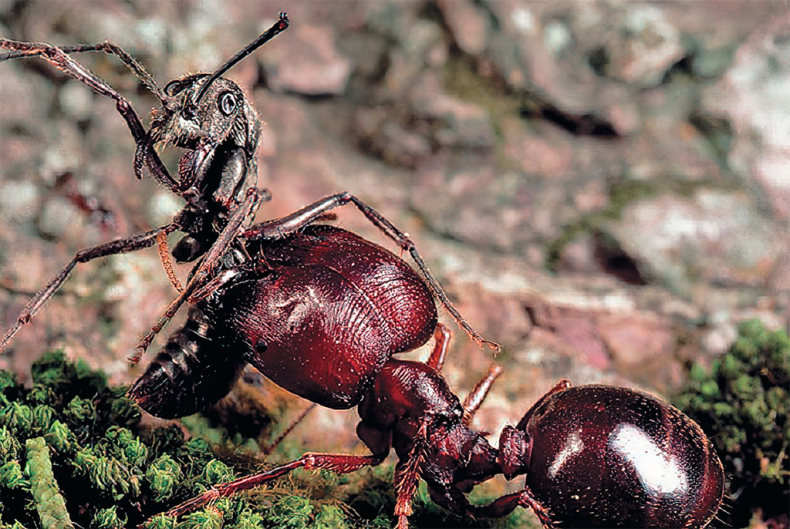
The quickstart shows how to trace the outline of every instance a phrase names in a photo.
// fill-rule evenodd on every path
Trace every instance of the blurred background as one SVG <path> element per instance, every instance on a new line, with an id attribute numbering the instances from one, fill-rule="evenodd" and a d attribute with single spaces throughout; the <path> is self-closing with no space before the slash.
<path id="1" fill-rule="evenodd" d="M 686 3 L 606 1 L 552 2 L 464 0 L 406 1 L 102 1 L 32 2 L 1 0 L 0 35 L 64 46 L 112 40 L 143 63 L 161 85 L 188 72 L 211 71 L 288 11 L 292 28 L 226 74 L 245 88 L 265 123 L 259 155 L 259 184 L 275 197 L 259 211 L 259 220 L 281 216 L 329 194 L 348 189 L 409 234 L 456 305 L 478 331 L 504 346 L 498 360 L 506 369 L 475 420 L 475 427 L 497 434 L 506 422 L 513 423 L 559 379 L 637 387 L 667 398 L 681 391 L 692 365 L 710 366 L 736 340 L 739 323 L 757 317 L 768 329 L 787 329 L 790 313 L 790 25 L 787 2 L 702 0 Z M 114 104 L 38 60 L 0 62 L 0 329 L 10 326 L 30 295 L 44 286 L 79 249 L 165 224 L 182 204 L 150 180 L 137 181 L 132 170 L 134 143 Z M 129 369 L 125 358 L 174 296 L 155 249 L 84 264 L 0 358 L 0 368 L 26 373 L 31 359 L 58 346 L 106 371 L 114 382 L 128 383 L 142 371 Z M 315 410 L 292 435 L 308 450 L 358 450 L 355 412 Z M 444 373 L 454 391 L 464 396 L 492 363 L 490 351 L 479 349 L 445 316 L 456 337 Z M 117 59 L 88 53 L 77 58 L 129 99 L 143 118 L 157 102 Z M 338 224 L 395 250 L 357 211 L 340 211 Z M 307 405 L 258 380 L 257 384 L 294 416 Z M 94 213 L 87 212 L 80 200 L 95 201 Z"/>

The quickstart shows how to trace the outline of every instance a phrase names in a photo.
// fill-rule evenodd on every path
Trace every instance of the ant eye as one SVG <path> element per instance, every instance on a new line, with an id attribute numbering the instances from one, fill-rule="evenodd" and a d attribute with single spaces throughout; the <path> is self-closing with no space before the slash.
<path id="1" fill-rule="evenodd" d="M 178 79 L 177 80 L 171 81 L 165 86 L 164 91 L 167 95 L 172 96 L 175 92 L 178 87 L 177 86 L 179 83 Z"/>
<path id="2" fill-rule="evenodd" d="M 234 112 L 236 108 L 236 98 L 233 93 L 229 92 L 223 92 L 219 97 L 219 107 L 222 113 L 227 116 Z"/>

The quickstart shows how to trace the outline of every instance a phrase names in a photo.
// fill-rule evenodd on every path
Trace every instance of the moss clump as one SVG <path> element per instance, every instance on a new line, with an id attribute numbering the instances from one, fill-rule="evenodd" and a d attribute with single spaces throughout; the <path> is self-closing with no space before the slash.
<path id="1" fill-rule="evenodd" d="M 733 499 L 731 527 L 747 526 L 754 510 L 761 510 L 766 519 L 786 513 L 790 495 L 790 462 L 789 456 L 790 424 L 788 417 L 790 410 L 790 339 L 784 331 L 767 331 L 759 321 L 750 321 L 741 325 L 738 338 L 727 353 L 715 362 L 710 373 L 698 365 L 692 366 L 688 389 L 676 399 L 675 404 L 697 422 L 710 436 L 722 460 L 730 480 L 731 495 Z"/>
<path id="2" fill-rule="evenodd" d="M 30 477 L 30 489 L 43 527 L 47 529 L 69 529 L 73 527 L 68 513 L 66 509 L 65 502 L 58 489 L 52 470 L 49 449 L 44 438 L 38 437 L 26 441 L 27 453 L 27 463 L 26 472 Z"/>
<path id="3" fill-rule="evenodd" d="M 89 369 L 83 362 L 68 362 L 62 353 L 48 353 L 32 366 L 32 387 L 23 387 L 12 374 L 0 371 L 0 528 L 66 527 L 75 526 L 109 529 L 135 526 L 155 515 L 220 483 L 252 470 L 250 461 L 234 455 L 219 455 L 204 439 L 194 438 L 186 441 L 180 427 L 149 429 L 140 426 L 141 413 L 135 404 L 124 397 L 125 389 L 108 387 L 104 375 Z M 191 527 L 216 527 L 246 529 L 276 527 L 259 512 L 262 507 L 251 504 L 249 495 L 240 494 L 236 497 L 225 499 L 177 521 L 160 516 L 147 521 L 146 527 L 186 528 Z M 274 493 L 274 497 L 301 497 L 303 492 L 290 489 Z"/>

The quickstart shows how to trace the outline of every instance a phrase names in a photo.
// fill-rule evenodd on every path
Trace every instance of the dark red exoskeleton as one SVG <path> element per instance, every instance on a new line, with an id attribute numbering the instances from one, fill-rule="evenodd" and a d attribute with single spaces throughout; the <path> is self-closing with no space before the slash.
<path id="1" fill-rule="evenodd" d="M 437 313 L 433 295 L 421 278 L 400 257 L 350 232 L 325 225 L 314 225 L 283 238 L 248 247 L 258 258 L 253 268 L 242 267 L 224 276 L 224 283 L 194 309 L 184 331 L 178 331 L 129 393 L 146 411 L 164 418 L 190 414 L 225 395 L 244 364 L 248 362 L 269 378 L 291 392 L 328 408 L 347 409 L 357 405 L 381 368 L 396 353 L 412 350 L 428 341 L 437 325 Z"/>
<path id="2" fill-rule="evenodd" d="M 117 45 L 107 42 L 91 46 L 58 46 L 0 38 L 0 47 L 12 50 L 0 56 L 0 61 L 38 57 L 98 93 L 114 100 L 135 141 L 134 172 L 140 179 L 146 172 L 187 203 L 168 225 L 79 251 L 54 279 L 30 300 L 0 340 L 0 352 L 58 290 L 78 264 L 111 255 L 137 251 L 158 244 L 165 270 L 179 294 L 146 336 L 141 339 L 131 362 L 137 363 L 154 338 L 185 303 L 191 304 L 189 323 L 173 335 L 149 371 L 135 384 L 131 394 L 154 414 L 169 417 L 188 415 L 225 395 L 247 361 L 253 363 L 296 392 L 331 407 L 351 407 L 377 371 L 391 355 L 424 343 L 436 327 L 435 302 L 440 303 L 476 343 L 499 347 L 479 336 L 457 312 L 417 251 L 412 241 L 379 213 L 348 192 L 328 196 L 284 217 L 253 225 L 257 209 L 272 196 L 257 187 L 256 153 L 260 136 L 261 119 L 240 87 L 222 75 L 260 46 L 289 27 L 287 15 L 281 12 L 275 24 L 212 73 L 183 75 L 161 89 L 144 67 Z M 146 131 L 129 101 L 71 55 L 98 51 L 116 56 L 159 99 L 161 106 L 152 112 L 151 127 Z M 344 231 L 324 234 L 325 248 L 313 247 L 312 224 L 348 203 L 353 205 L 415 261 L 421 277 L 392 254 Z M 183 287 L 173 269 L 166 237 L 175 231 L 184 234 L 171 253 L 179 262 L 197 262 Z M 304 381 L 286 383 L 282 375 L 301 362 L 318 362 L 319 355 L 327 356 L 314 371 L 327 379 L 312 382 L 317 375 L 302 369 Z M 290 314 L 279 297 L 285 291 L 299 303 L 319 302 L 308 314 L 312 319 L 303 328 L 289 328 L 309 305 L 298 306 Z M 171 176 L 159 157 L 157 148 L 182 147 L 177 176 Z M 361 313 L 330 308 L 331 296 L 357 300 Z M 312 337 L 307 326 L 323 319 L 334 336 Z M 254 285 L 253 296 L 242 296 Z M 351 369 L 340 369 L 348 361 Z M 259 354 L 271 346 L 268 355 Z"/>
<path id="3" fill-rule="evenodd" d="M 177 516 L 216 498 L 267 482 L 296 468 L 320 468 L 343 473 L 382 463 L 393 447 L 399 459 L 395 475 L 397 524 L 405 529 L 419 478 L 425 480 L 433 501 L 456 513 L 484 517 L 502 517 L 519 506 L 533 509 L 545 526 L 581 526 L 705 527 L 716 514 L 723 492 L 722 468 L 703 433 L 692 421 L 661 401 L 625 389 L 602 386 L 574 388 L 562 382 L 529 411 L 516 427 L 506 427 L 497 449 L 469 423 L 500 371 L 495 366 L 462 403 L 440 375 L 449 335 L 436 321 L 436 302 L 442 305 L 475 341 L 497 347 L 474 332 L 453 307 L 407 236 L 350 192 L 331 195 L 285 217 L 253 225 L 256 211 L 271 195 L 257 188 L 255 158 L 261 121 L 239 87 L 221 75 L 244 57 L 289 26 L 284 13 L 276 23 L 212 74 L 185 75 L 160 89 L 140 64 L 114 44 L 62 47 L 0 38 L 0 47 L 10 50 L 0 60 L 37 56 L 100 94 L 112 98 L 135 140 L 134 172 L 141 177 L 146 172 L 187 203 L 170 224 L 81 251 L 26 306 L 0 341 L 0 350 L 35 315 L 79 263 L 159 245 L 165 267 L 180 293 L 138 348 L 141 354 L 183 303 L 190 303 L 189 321 L 173 335 L 129 393 L 146 409 L 159 416 L 176 417 L 191 413 L 225 396 L 247 362 L 284 387 L 325 407 L 358 408 L 361 420 L 356 431 L 371 453 L 367 455 L 308 454 L 290 463 L 220 486 L 170 511 Z M 161 102 L 147 131 L 126 99 L 69 55 L 98 50 L 118 57 Z M 335 208 L 351 203 L 416 262 L 420 276 L 393 254 L 349 232 L 315 224 Z M 499 474 L 512 478 L 526 474 L 524 489 L 483 506 L 470 505 L 465 495 L 477 484 Z M 179 231 L 185 234 L 172 253 L 179 261 L 197 263 L 183 289 L 169 266 L 166 235 Z M 433 333 L 437 340 L 427 363 L 395 360 L 392 356 L 425 343 Z M 171 176 L 157 154 L 156 145 L 184 148 L 176 177 Z"/>

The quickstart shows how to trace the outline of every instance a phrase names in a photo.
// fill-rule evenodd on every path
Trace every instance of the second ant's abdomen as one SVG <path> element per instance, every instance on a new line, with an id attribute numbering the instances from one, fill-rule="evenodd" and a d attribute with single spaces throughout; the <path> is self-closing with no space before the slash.
<path id="1" fill-rule="evenodd" d="M 240 374 L 245 362 L 238 350 L 227 347 L 212 338 L 212 328 L 203 312 L 193 306 L 190 311 L 188 320 L 182 329 L 174 333 L 143 374 L 130 389 L 128 396 L 137 402 L 148 413 L 161 418 L 175 418 L 193 414 L 218 401 L 228 393 Z"/>

